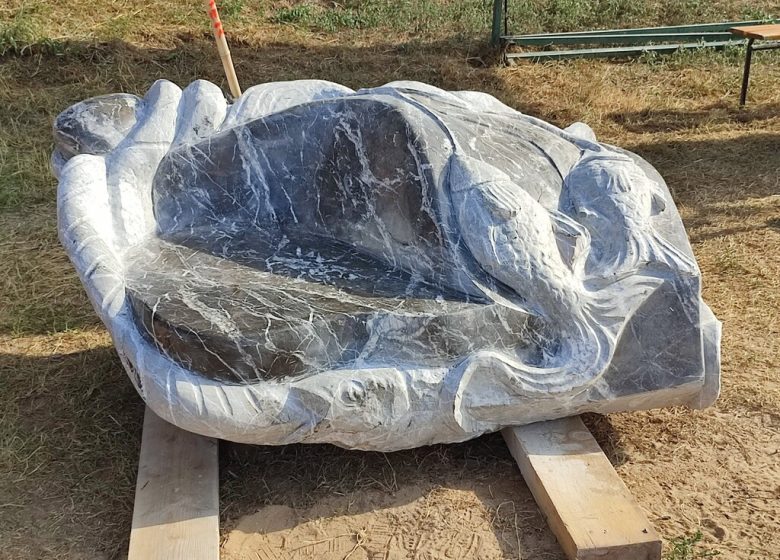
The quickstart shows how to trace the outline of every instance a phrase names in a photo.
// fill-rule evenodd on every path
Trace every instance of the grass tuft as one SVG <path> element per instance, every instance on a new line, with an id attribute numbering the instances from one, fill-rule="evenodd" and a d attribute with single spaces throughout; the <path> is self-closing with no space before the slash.
<path id="1" fill-rule="evenodd" d="M 0 21 L 0 57 L 10 53 L 22 53 L 39 39 L 40 25 L 36 19 L 36 11 L 34 7 L 24 4 L 17 10 L 16 10 L 10 20 L 5 22 Z"/>
<path id="2" fill-rule="evenodd" d="M 328 7 L 312 3 L 301 3 L 277 9 L 269 20 L 274 23 L 297 25 L 312 31 L 327 32 L 349 29 L 388 29 L 413 33 L 440 31 L 446 29 L 461 32 L 477 32 L 487 27 L 489 12 L 486 2 L 480 0 L 467 0 L 460 2 L 443 2 L 435 0 L 405 1 L 397 2 L 390 0 L 369 0 L 361 1 L 353 0 L 344 4 Z"/>
<path id="3" fill-rule="evenodd" d="M 670 548 L 665 556 L 665 560 L 696 560 L 713 558 L 721 553 L 717 551 L 703 550 L 700 547 L 703 536 L 702 531 L 698 530 L 692 535 L 683 536 L 672 539 L 669 544 Z"/>
<path id="4" fill-rule="evenodd" d="M 282 24 L 306 24 L 311 18 L 315 8 L 309 4 L 299 4 L 293 6 L 280 8 L 270 19 L 270 22 Z"/>
<path id="5" fill-rule="evenodd" d="M 509 2 L 509 31 L 513 33 L 559 32 L 605 28 L 619 28 L 645 26 L 675 25 L 749 19 L 771 19 L 770 5 L 761 6 L 748 2 L 724 2 L 704 0 L 661 0 L 654 2 L 630 0 L 532 0 L 524 2 Z"/>
<path id="6" fill-rule="evenodd" d="M 218 2 L 218 7 L 221 18 L 227 20 L 239 17 L 244 9 L 245 4 L 245 0 L 223 0 L 222 2 Z"/>

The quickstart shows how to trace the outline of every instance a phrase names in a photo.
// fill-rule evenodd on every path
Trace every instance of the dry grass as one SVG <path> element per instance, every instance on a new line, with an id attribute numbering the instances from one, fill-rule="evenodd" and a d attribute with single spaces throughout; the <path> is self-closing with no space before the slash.
<path id="1" fill-rule="evenodd" d="M 666 539 L 703 531 L 701 550 L 719 550 L 725 558 L 774 558 L 780 545 L 777 527 L 780 504 L 780 175 L 780 56 L 757 53 L 748 108 L 737 108 L 741 53 L 701 54 L 625 63 L 577 62 L 497 68 L 477 35 L 443 25 L 421 38 L 377 28 L 350 28 L 328 35 L 311 26 L 270 24 L 270 16 L 294 2 L 245 1 L 228 17 L 237 71 L 244 85 L 272 80 L 318 77 L 360 88 L 397 79 L 416 79 L 450 89 L 475 89 L 491 93 L 513 107 L 563 125 L 579 119 L 590 123 L 603 140 L 636 150 L 660 169 L 675 194 L 705 278 L 705 298 L 724 322 L 723 395 L 716 408 L 706 411 L 667 410 L 588 419 L 623 477 Z M 197 2 L 165 2 L 141 12 L 134 2 L 32 1 L 12 0 L 0 9 L 0 38 L 14 36 L 18 44 L 0 59 L 0 261 L 0 403 L 0 558 L 121 558 L 127 542 L 142 409 L 55 238 L 55 183 L 47 171 L 50 121 L 59 110 L 87 96 L 121 90 L 141 93 L 158 77 L 185 84 L 195 78 L 224 81 Z M 237 517 L 273 503 L 306 509 L 331 496 L 351 496 L 375 490 L 398 500 L 411 500 L 410 488 L 442 507 L 458 508 L 457 492 L 473 490 L 486 507 L 505 556 L 557 557 L 545 547 L 550 537 L 499 437 L 490 436 L 465 444 L 390 454 L 356 453 L 325 446 L 271 448 L 224 445 L 221 460 L 223 520 L 231 528 Z M 749 8 L 747 2 L 711 2 L 707 7 L 737 18 Z M 777 10 L 770 2 L 749 3 L 751 10 Z M 409 532 L 422 530 L 410 521 Z"/>

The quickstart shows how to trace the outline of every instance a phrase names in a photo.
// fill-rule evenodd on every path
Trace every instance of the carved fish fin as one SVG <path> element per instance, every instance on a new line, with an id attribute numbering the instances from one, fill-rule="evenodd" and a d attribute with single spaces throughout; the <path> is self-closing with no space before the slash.
<path id="1" fill-rule="evenodd" d="M 588 231 L 584 226 L 567 215 L 557 211 L 550 211 L 557 245 L 564 263 L 570 268 L 575 275 L 581 276 L 590 250 L 590 235 Z"/>
<path id="2" fill-rule="evenodd" d="M 698 272 L 698 267 L 695 262 L 690 256 L 686 255 L 671 243 L 662 237 L 654 230 L 647 240 L 646 255 L 643 255 L 648 263 L 662 263 L 676 270 L 694 273 Z"/>
<path id="3" fill-rule="evenodd" d="M 653 186 L 652 191 L 652 200 L 651 209 L 653 216 L 661 213 L 666 209 L 667 203 L 666 197 L 663 188 L 657 182 L 650 180 Z"/>
<path id="4" fill-rule="evenodd" d="M 661 236 L 654 228 L 649 227 L 629 232 L 624 242 L 616 244 L 614 256 L 611 263 L 603 263 L 602 278 L 613 279 L 623 277 L 645 268 L 651 268 L 661 266 L 676 270 L 694 273 L 699 270 L 694 260 Z"/>
<path id="5" fill-rule="evenodd" d="M 654 192 L 652 199 L 652 211 L 653 215 L 661 214 L 666 208 L 666 200 L 662 192 Z"/>
<path id="6" fill-rule="evenodd" d="M 633 275 L 620 278 L 608 285 L 602 286 L 596 291 L 590 292 L 585 304 L 586 312 L 596 324 L 603 325 L 616 339 L 628 321 L 648 298 L 664 281 L 658 277 Z M 615 301 L 621 301 L 620 305 L 616 305 Z"/>

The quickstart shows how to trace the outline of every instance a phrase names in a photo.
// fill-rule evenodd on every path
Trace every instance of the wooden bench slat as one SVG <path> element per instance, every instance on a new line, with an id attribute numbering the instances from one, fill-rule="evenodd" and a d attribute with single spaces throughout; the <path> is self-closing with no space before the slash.
<path id="1" fill-rule="evenodd" d="M 766 25 L 744 26 L 732 27 L 730 30 L 734 34 L 749 38 L 761 40 L 773 40 L 780 39 L 780 24 L 764 24 Z"/>

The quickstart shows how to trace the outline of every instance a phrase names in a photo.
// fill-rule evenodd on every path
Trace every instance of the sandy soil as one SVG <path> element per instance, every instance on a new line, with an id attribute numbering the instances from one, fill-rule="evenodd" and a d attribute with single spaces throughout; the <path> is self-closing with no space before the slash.
<path id="1" fill-rule="evenodd" d="M 476 559 L 499 559 L 518 556 L 518 550 L 533 550 L 536 557 L 563 558 L 554 541 L 546 531 L 541 531 L 538 516 L 522 485 L 516 484 L 512 487 L 505 483 L 495 485 L 477 484 L 469 490 L 437 487 L 430 488 L 415 484 L 405 485 L 398 492 L 388 493 L 378 491 L 360 492 L 326 498 L 305 510 L 297 510 L 284 505 L 266 506 L 253 515 L 242 517 L 226 537 L 222 550 L 222 557 L 228 560 L 269 560 L 274 558 L 340 560 L 351 558 L 358 560 L 379 559 L 398 560 L 407 558 Z M 494 527 L 495 515 L 503 521 L 517 518 L 518 524 L 504 524 L 498 531 Z M 519 503 L 525 507 L 525 513 L 516 511 Z M 411 526 L 419 530 L 409 531 Z"/>
<path id="2" fill-rule="evenodd" d="M 430 483 L 430 474 L 417 471 L 403 473 L 395 491 L 357 490 L 338 496 L 327 494 L 307 507 L 291 508 L 292 496 L 227 523 L 222 554 L 232 560 L 319 558 L 331 560 L 348 558 L 413 558 L 417 559 L 484 558 L 564 558 L 526 488 L 509 459 L 499 452 L 496 463 L 480 473 L 489 480 L 449 480 L 443 472 L 442 486 Z M 777 559 L 780 541 L 773 528 L 780 527 L 780 429 L 780 415 L 756 413 L 735 416 L 715 410 L 696 414 L 684 411 L 612 416 L 610 421 L 590 418 L 591 426 L 598 432 L 599 426 L 627 433 L 642 431 L 642 438 L 624 437 L 620 449 L 611 449 L 611 456 L 621 458 L 617 469 L 659 532 L 667 537 L 703 531 L 703 541 L 691 551 L 716 552 L 729 559 Z M 494 453 L 501 442 L 491 435 Z M 279 479 L 267 483 L 285 483 Z"/>

